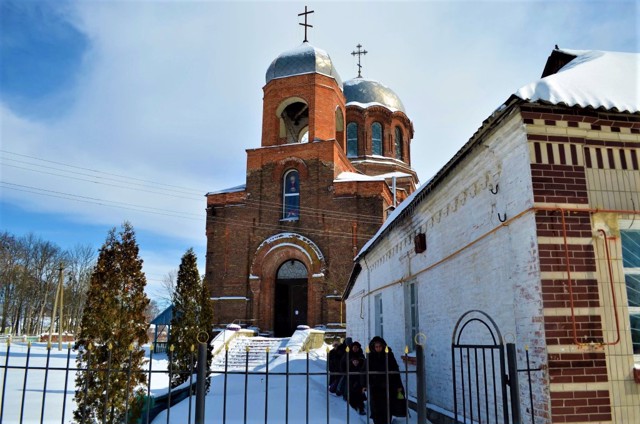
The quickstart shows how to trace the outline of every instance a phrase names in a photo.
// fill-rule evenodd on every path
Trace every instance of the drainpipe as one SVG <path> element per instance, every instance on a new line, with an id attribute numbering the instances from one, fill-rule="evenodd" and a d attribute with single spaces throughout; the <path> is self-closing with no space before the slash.
<path id="1" fill-rule="evenodd" d="M 392 182 L 393 200 L 393 204 L 394 208 L 397 207 L 397 203 L 396 184 L 396 176 L 393 176 L 392 178 Z"/>
<path id="2" fill-rule="evenodd" d="M 616 297 L 614 287 L 613 278 L 613 274 L 611 262 L 610 254 L 606 232 L 602 229 L 597 230 L 602 234 L 605 247 L 606 256 L 607 260 L 608 272 L 610 286 L 613 305 L 615 321 L 616 325 L 616 334 L 617 336 L 615 342 L 603 342 L 602 345 L 617 345 L 620 341 L 620 331 L 618 314 Z"/>

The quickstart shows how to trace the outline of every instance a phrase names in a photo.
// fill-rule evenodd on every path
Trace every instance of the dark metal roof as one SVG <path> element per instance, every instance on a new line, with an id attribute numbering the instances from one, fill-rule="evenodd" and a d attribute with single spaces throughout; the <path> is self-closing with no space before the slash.
<path id="1" fill-rule="evenodd" d="M 319 73 L 334 78 L 340 87 L 342 87 L 342 81 L 329 56 L 325 51 L 317 48 L 306 42 L 296 48 L 282 53 L 277 58 L 273 60 L 266 73 L 266 84 L 274 79 L 311 73 Z"/>
<path id="2" fill-rule="evenodd" d="M 355 102 L 363 104 L 379 104 L 393 110 L 398 110 L 406 113 L 402 102 L 396 93 L 388 87 L 376 81 L 358 77 L 345 82 L 344 87 L 344 93 L 347 104 L 351 102 Z"/>

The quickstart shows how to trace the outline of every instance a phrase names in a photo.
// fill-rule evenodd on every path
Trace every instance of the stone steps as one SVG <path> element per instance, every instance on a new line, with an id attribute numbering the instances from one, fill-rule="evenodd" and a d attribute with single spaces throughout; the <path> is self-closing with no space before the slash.
<path id="1" fill-rule="evenodd" d="M 269 360 L 277 355 L 280 347 L 286 345 L 288 338 L 249 337 L 236 337 L 229 344 L 227 359 L 227 369 L 243 369 L 248 365 L 249 370 L 255 368 L 256 366 L 265 365 L 267 356 L 266 352 L 269 348 Z M 224 369 L 225 365 L 225 349 L 223 349 L 213 358 L 212 368 L 214 371 Z"/>

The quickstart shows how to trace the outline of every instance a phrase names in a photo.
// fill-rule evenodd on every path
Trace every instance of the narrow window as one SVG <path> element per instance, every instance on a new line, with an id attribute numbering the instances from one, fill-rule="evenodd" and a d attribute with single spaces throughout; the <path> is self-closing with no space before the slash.
<path id="1" fill-rule="evenodd" d="M 283 181 L 283 219 L 290 220 L 299 220 L 299 215 L 300 196 L 299 187 L 299 175 L 297 170 L 291 170 L 285 173 Z"/>
<path id="2" fill-rule="evenodd" d="M 350 122 L 347 126 L 347 157 L 353 157 L 357 156 L 358 139 L 357 136 L 358 127 L 356 123 Z"/>
<path id="3" fill-rule="evenodd" d="M 411 350 L 415 350 L 416 336 L 418 333 L 418 311 L 416 285 L 414 281 L 405 287 L 405 311 L 406 333 L 407 345 Z"/>
<path id="4" fill-rule="evenodd" d="M 383 330 L 383 317 L 382 298 L 381 294 L 377 294 L 374 298 L 375 312 L 375 323 L 376 335 L 381 336 L 379 337 L 384 337 Z"/>
<path id="5" fill-rule="evenodd" d="M 636 363 L 640 362 L 640 230 L 621 230 L 621 237 L 623 264 L 627 293 L 631 335 L 633 350 L 636 359 Z"/>
<path id="6" fill-rule="evenodd" d="M 372 155 L 382 155 L 382 126 L 379 122 L 374 122 L 371 127 L 372 135 Z"/>
<path id="7" fill-rule="evenodd" d="M 402 150 L 403 144 L 402 135 L 402 131 L 400 127 L 396 127 L 395 130 L 395 155 L 396 159 L 403 160 L 403 154 Z"/>

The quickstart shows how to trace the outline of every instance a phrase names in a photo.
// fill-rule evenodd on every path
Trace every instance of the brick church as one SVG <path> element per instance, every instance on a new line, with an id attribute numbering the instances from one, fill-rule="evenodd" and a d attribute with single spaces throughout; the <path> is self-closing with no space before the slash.
<path id="1" fill-rule="evenodd" d="M 336 326 L 344 321 L 340 299 L 352 268 L 354 256 L 376 232 L 394 207 L 415 190 L 419 178 L 411 167 L 410 144 L 414 133 L 412 124 L 398 96 L 389 88 L 378 82 L 359 76 L 343 83 L 328 54 L 307 42 L 305 26 L 305 40 L 301 45 L 277 56 L 266 70 L 263 101 L 262 136 L 260 147 L 247 149 L 246 182 L 241 185 L 207 194 L 207 247 L 205 280 L 210 289 L 217 327 L 236 322 L 257 326 L 262 332 L 287 337 L 300 324 Z M 359 45 L 353 56 L 366 54 Z"/>

